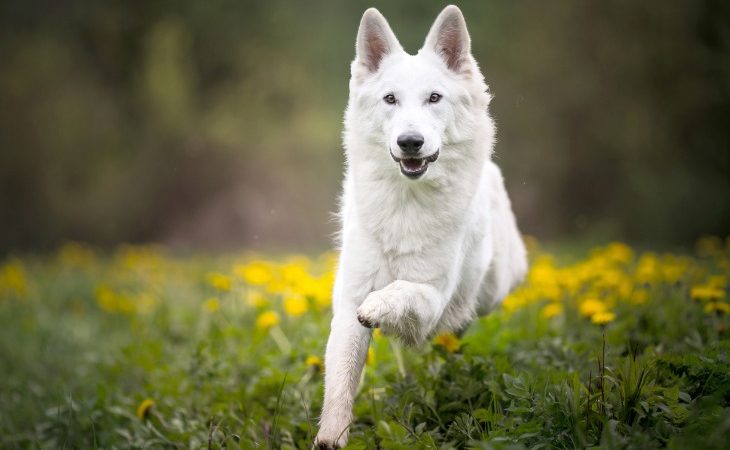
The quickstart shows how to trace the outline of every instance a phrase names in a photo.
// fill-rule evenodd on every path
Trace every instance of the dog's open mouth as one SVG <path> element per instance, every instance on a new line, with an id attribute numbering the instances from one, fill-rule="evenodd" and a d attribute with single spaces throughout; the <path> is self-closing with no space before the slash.
<path id="1" fill-rule="evenodd" d="M 399 163 L 401 172 L 405 176 L 412 179 L 417 179 L 427 172 L 429 163 L 435 162 L 439 156 L 439 149 L 434 154 L 421 158 L 399 158 L 391 153 L 391 156 L 395 162 Z"/>

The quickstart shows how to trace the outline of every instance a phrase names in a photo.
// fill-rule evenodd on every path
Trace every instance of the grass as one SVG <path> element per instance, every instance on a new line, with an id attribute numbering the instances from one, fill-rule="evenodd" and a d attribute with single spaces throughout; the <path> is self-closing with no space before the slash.
<path id="1" fill-rule="evenodd" d="M 122 247 L 106 256 L 81 245 L 71 244 L 50 255 L 5 259 L 0 269 L 0 448 L 311 448 L 322 398 L 322 355 L 331 316 L 329 293 L 334 263 L 332 254 L 316 258 L 287 257 L 273 263 L 252 255 L 175 257 L 156 247 Z M 726 448 L 730 431 L 730 349 L 727 280 L 730 273 L 730 253 L 722 240 L 707 238 L 699 242 L 697 255 L 638 254 L 623 244 L 611 244 L 582 255 L 545 255 L 533 243 L 531 276 L 494 314 L 477 320 L 460 339 L 445 333 L 420 350 L 404 349 L 394 340 L 375 332 L 356 406 L 349 449 L 477 448 L 481 449 L 562 448 Z M 574 261 L 568 265 L 556 265 L 555 260 Z"/>

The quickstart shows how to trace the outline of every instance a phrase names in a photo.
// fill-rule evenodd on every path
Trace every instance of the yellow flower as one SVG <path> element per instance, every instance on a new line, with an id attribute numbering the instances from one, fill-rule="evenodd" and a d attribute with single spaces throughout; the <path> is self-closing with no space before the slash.
<path id="1" fill-rule="evenodd" d="M 690 293 L 691 298 L 695 300 L 700 300 L 704 301 L 709 300 L 722 300 L 725 294 L 724 289 L 719 288 L 709 285 L 696 285 L 691 288 Z"/>
<path id="2" fill-rule="evenodd" d="M 109 313 L 113 313 L 117 311 L 117 297 L 113 290 L 106 286 L 102 285 L 97 288 L 95 297 L 97 303 L 102 310 Z"/>
<path id="3" fill-rule="evenodd" d="M 136 410 L 136 415 L 140 420 L 144 420 L 148 414 L 150 410 L 155 404 L 153 400 L 149 398 L 145 398 L 139 405 Z"/>
<path id="4" fill-rule="evenodd" d="M 557 271 L 554 264 L 553 258 L 544 254 L 534 262 L 528 274 L 528 279 L 531 284 L 553 284 L 555 281 Z"/>
<path id="5" fill-rule="evenodd" d="M 548 319 L 561 314 L 563 310 L 563 305 L 559 303 L 550 303 L 541 309 L 541 316 L 546 319 Z"/>
<path id="6" fill-rule="evenodd" d="M 704 307 L 704 313 L 710 314 L 715 312 L 719 314 L 730 314 L 730 305 L 726 303 L 722 302 L 708 302 Z"/>
<path id="7" fill-rule="evenodd" d="M 28 282 L 25 270 L 22 262 L 18 259 L 12 259 L 0 268 L 0 297 L 4 294 L 13 295 L 20 298 L 25 298 L 28 291 Z"/>
<path id="8" fill-rule="evenodd" d="M 288 286 L 283 280 L 277 279 L 272 279 L 266 286 L 266 292 L 273 294 L 280 294 L 284 293 L 288 290 Z"/>
<path id="9" fill-rule="evenodd" d="M 595 324 L 602 325 L 612 322 L 615 318 L 615 314 L 607 311 L 597 312 L 591 316 L 591 322 Z"/>
<path id="10" fill-rule="evenodd" d="M 256 323 L 256 327 L 261 330 L 267 330 L 272 327 L 278 324 L 280 320 L 279 315 L 274 311 L 270 310 L 260 314 L 257 318 Z"/>
<path id="11" fill-rule="evenodd" d="M 716 288 L 723 289 L 726 287 L 727 283 L 727 277 L 723 275 L 713 275 L 708 278 L 707 286 L 708 285 Z"/>
<path id="12" fill-rule="evenodd" d="M 219 299 L 215 297 L 211 297 L 206 300 L 203 304 L 203 309 L 209 312 L 217 312 L 220 306 L 220 302 Z"/>
<path id="13" fill-rule="evenodd" d="M 209 273 L 208 276 L 208 282 L 212 287 L 220 292 L 229 292 L 232 287 L 232 280 L 230 276 L 225 275 L 217 273 Z"/>
<path id="14" fill-rule="evenodd" d="M 657 257 L 652 253 L 645 253 L 640 259 L 635 270 L 635 276 L 637 281 L 641 283 L 650 283 L 657 280 L 659 273 L 659 265 Z"/>
<path id="15" fill-rule="evenodd" d="M 509 294 L 502 302 L 502 308 L 508 312 L 512 312 L 522 308 L 528 303 L 528 299 L 525 293 L 525 289 L 518 289 Z"/>
<path id="16" fill-rule="evenodd" d="M 373 338 L 377 340 L 381 339 L 382 337 L 382 333 L 380 328 L 377 328 L 373 330 Z"/>
<path id="17" fill-rule="evenodd" d="M 319 357 L 312 355 L 311 355 L 306 358 L 305 363 L 306 367 L 312 367 L 317 371 L 321 371 L 322 367 L 322 361 Z"/>
<path id="18" fill-rule="evenodd" d="M 311 290 L 312 278 L 306 270 L 307 264 L 299 259 L 295 259 L 280 268 L 280 273 L 284 284 L 287 288 L 298 292 L 307 293 L 307 291 Z"/>
<path id="19" fill-rule="evenodd" d="M 252 290 L 246 293 L 246 304 L 251 307 L 255 308 L 259 308 L 263 307 L 267 304 L 267 300 L 264 294 L 257 290 Z"/>
<path id="20" fill-rule="evenodd" d="M 271 281 L 273 277 L 273 271 L 270 263 L 258 260 L 256 261 L 252 261 L 245 265 L 240 265 L 235 267 L 234 272 L 248 284 L 259 286 L 265 285 Z"/>
<path id="21" fill-rule="evenodd" d="M 453 333 L 449 332 L 443 332 L 436 336 L 433 341 L 434 344 L 442 347 L 449 352 L 452 353 L 456 351 L 460 348 L 460 342 L 458 338 Z"/>
<path id="22" fill-rule="evenodd" d="M 606 305 L 602 301 L 592 298 L 584 300 L 580 303 L 579 310 L 582 315 L 587 317 L 591 317 L 597 313 L 603 313 L 606 309 Z"/>
<path id="23" fill-rule="evenodd" d="M 287 296 L 284 300 L 284 309 L 287 314 L 293 317 L 298 317 L 302 315 L 307 312 L 308 308 L 308 304 L 306 299 L 302 295 L 295 294 Z"/>
<path id="24" fill-rule="evenodd" d="M 607 257 L 619 263 L 626 264 L 630 262 L 633 258 L 633 252 L 631 248 L 627 245 L 623 243 L 619 242 L 613 242 L 608 245 L 605 249 Z"/>
<path id="25" fill-rule="evenodd" d="M 334 272 L 329 272 L 317 280 L 317 284 L 316 291 L 312 293 L 316 305 L 321 308 L 330 307 L 332 300 L 332 290 L 334 279 Z"/>
<path id="26" fill-rule="evenodd" d="M 369 365 L 371 365 L 375 363 L 375 352 L 373 348 L 369 346 L 366 360 L 366 364 Z"/>

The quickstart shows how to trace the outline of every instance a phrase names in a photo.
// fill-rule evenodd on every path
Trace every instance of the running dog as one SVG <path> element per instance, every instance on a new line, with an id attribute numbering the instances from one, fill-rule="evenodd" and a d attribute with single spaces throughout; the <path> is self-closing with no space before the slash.
<path id="1" fill-rule="evenodd" d="M 436 19 L 417 55 L 406 54 L 383 16 L 374 8 L 366 10 L 361 20 L 356 41 L 356 56 L 351 65 L 350 94 L 345 116 L 344 141 L 347 161 L 341 203 L 341 251 L 333 292 L 333 317 L 325 358 L 325 395 L 315 448 L 338 448 L 346 445 L 355 397 L 373 328 L 377 328 L 411 346 L 419 346 L 439 331 L 463 332 L 478 315 L 490 312 L 523 278 L 527 269 L 526 254 L 499 168 L 491 160 L 495 138 L 495 125 L 488 112 L 491 95 L 470 49 L 470 39 L 461 10 L 454 5 L 446 7 Z"/>

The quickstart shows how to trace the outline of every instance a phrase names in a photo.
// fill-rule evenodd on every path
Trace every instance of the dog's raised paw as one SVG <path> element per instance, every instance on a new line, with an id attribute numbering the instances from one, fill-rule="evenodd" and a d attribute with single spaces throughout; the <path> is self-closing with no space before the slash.
<path id="1" fill-rule="evenodd" d="M 374 328 L 378 328 L 379 326 L 377 323 L 370 320 L 361 314 L 358 313 L 357 318 L 361 325 L 367 328 L 373 329 Z"/>
<path id="2" fill-rule="evenodd" d="M 326 440 L 315 439 L 314 443 L 312 447 L 312 450 L 332 450 L 339 449 L 342 447 L 339 445 L 335 442 L 329 442 Z"/>

